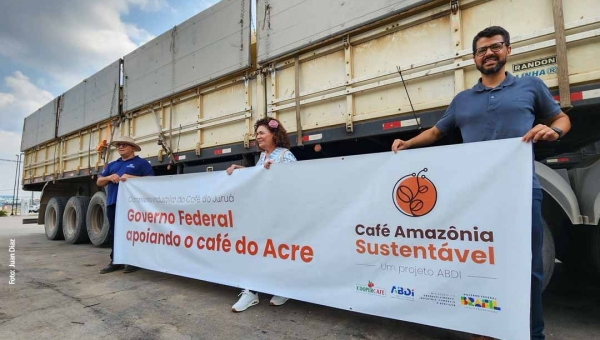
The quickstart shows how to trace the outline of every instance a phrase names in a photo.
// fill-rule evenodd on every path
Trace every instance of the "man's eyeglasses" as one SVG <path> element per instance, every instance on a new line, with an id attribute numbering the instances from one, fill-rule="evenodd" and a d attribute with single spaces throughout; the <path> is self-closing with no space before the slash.
<path id="1" fill-rule="evenodd" d="M 116 148 L 125 147 L 129 146 L 129 144 L 121 143 L 116 143 L 115 146 Z"/>
<path id="2" fill-rule="evenodd" d="M 493 52 L 497 52 L 501 50 L 504 45 L 508 46 L 509 45 L 504 42 L 500 42 L 492 44 L 491 45 L 478 48 L 475 50 L 474 54 L 479 57 L 484 55 L 487 52 L 488 48 Z"/>

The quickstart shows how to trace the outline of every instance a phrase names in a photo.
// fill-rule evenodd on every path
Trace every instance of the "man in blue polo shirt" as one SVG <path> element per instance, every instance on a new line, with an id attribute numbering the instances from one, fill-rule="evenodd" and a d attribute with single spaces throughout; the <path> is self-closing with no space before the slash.
<path id="1" fill-rule="evenodd" d="M 110 264 L 100 271 L 101 274 L 109 273 L 123 268 L 123 265 L 119 265 L 113 264 L 114 240 L 115 213 L 116 207 L 117 195 L 120 182 L 125 182 L 127 179 L 145 176 L 154 176 L 152 168 L 148 162 L 134 154 L 142 150 L 135 142 L 133 138 L 125 136 L 114 140 L 111 144 L 116 147 L 121 158 L 108 164 L 103 171 L 98 177 L 97 181 L 97 185 L 102 187 L 107 185 L 106 214 L 108 218 L 110 227 L 109 232 L 109 237 L 111 240 L 111 252 L 110 256 L 111 260 Z M 126 265 L 124 272 L 129 273 L 137 270 L 137 267 Z"/>
<path id="2" fill-rule="evenodd" d="M 434 127 L 407 141 L 396 139 L 391 147 L 393 151 L 429 145 L 435 142 L 455 128 L 459 127 L 464 143 L 521 137 L 524 142 L 555 141 L 569 131 L 571 125 L 568 117 L 554 100 L 545 84 L 537 77 L 516 78 L 505 70 L 505 65 L 511 50 L 509 33 L 501 27 L 493 26 L 478 33 L 473 40 L 473 57 L 475 65 L 481 74 L 481 78 L 473 88 L 461 92 L 454 98 L 444 114 Z M 544 325 L 542 310 L 542 298 L 543 268 L 542 257 L 543 229 L 541 207 L 543 196 L 540 184 L 534 172 L 533 180 L 532 241 L 531 323 L 531 339 L 546 339 L 543 333 Z M 535 120 L 539 120 L 543 123 L 533 126 Z M 476 336 L 472 339 L 486 339 L 481 336 Z"/>

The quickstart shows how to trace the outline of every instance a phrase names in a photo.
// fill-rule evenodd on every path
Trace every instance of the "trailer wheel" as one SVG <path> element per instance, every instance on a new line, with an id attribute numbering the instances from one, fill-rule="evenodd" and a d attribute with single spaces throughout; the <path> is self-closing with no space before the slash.
<path id="1" fill-rule="evenodd" d="M 106 194 L 102 190 L 93 195 L 89 203 L 86 216 L 87 232 L 90 240 L 94 245 L 99 246 L 106 244 L 108 242 L 109 226 L 109 222 L 106 216 Z"/>
<path id="2" fill-rule="evenodd" d="M 570 271 L 569 275 L 574 276 L 588 277 L 596 275 L 600 277 L 600 228 L 596 228 L 591 226 L 583 226 L 570 224 L 566 229 L 559 242 L 564 242 L 567 246 L 564 250 L 564 254 L 559 259 L 566 267 Z"/>
<path id="3" fill-rule="evenodd" d="M 555 263 L 555 246 L 553 237 L 551 232 L 545 220 L 543 220 L 543 226 L 544 230 L 542 251 L 544 275 L 543 280 L 543 285 L 542 289 L 545 290 L 545 289 L 549 283 L 554 271 Z"/>
<path id="4" fill-rule="evenodd" d="M 86 225 L 86 215 L 88 206 L 90 201 L 90 197 L 78 196 L 74 196 L 69 199 L 65 206 L 63 217 L 63 233 L 66 242 L 72 244 L 89 242 Z"/>
<path id="5" fill-rule="evenodd" d="M 62 222 L 64 209 L 68 198 L 62 197 L 56 197 L 50 199 L 47 205 L 45 212 L 45 221 L 44 225 L 45 229 L 45 234 L 49 240 L 60 240 L 64 239 L 62 227 Z"/>
<path id="6" fill-rule="evenodd" d="M 593 273 L 596 277 L 600 277 L 600 225 L 592 229 L 590 233 L 589 254 L 589 259 Z"/>

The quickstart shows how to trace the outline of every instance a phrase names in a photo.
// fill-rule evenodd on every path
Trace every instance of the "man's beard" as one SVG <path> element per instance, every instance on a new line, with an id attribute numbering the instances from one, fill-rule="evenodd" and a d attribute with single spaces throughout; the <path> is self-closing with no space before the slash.
<path id="1" fill-rule="evenodd" d="M 503 68 L 506 63 L 506 56 L 503 60 L 497 57 L 488 57 L 487 59 L 483 60 L 482 61 L 481 65 L 476 65 L 476 67 L 482 74 L 486 75 L 490 75 L 494 74 L 498 72 Z M 493 59 L 491 58 L 495 58 L 497 61 L 495 66 L 491 68 L 484 68 L 485 62 L 490 59 Z"/>

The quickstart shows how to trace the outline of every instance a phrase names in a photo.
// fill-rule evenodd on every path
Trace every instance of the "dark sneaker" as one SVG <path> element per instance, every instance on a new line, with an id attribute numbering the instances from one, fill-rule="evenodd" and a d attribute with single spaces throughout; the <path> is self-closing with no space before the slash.
<path id="1" fill-rule="evenodd" d="M 123 269 L 124 266 L 122 265 L 113 264 L 112 262 L 100 271 L 100 274 L 104 274 L 113 272 L 118 270 Z"/>
<path id="2" fill-rule="evenodd" d="M 139 268 L 131 265 L 125 265 L 124 273 L 131 273 L 136 271 L 140 269 Z"/>

